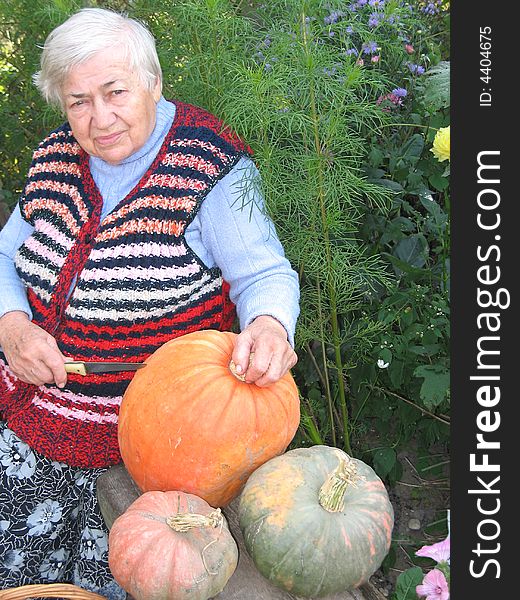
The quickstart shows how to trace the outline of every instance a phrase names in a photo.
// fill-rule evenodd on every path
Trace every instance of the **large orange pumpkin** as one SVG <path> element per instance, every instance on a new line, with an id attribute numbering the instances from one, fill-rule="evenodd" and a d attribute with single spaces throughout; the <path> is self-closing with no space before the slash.
<path id="1" fill-rule="evenodd" d="M 146 362 L 147 366 L 138 371 L 124 394 L 119 417 L 119 443 L 122 457 L 128 471 L 141 490 L 178 490 L 197 495 L 214 507 L 222 507 L 238 496 L 249 475 L 267 460 L 285 451 L 299 425 L 299 397 L 297 388 L 290 373 L 268 388 L 246 383 L 234 376 L 229 367 L 237 333 L 203 330 L 176 338 L 161 346 Z"/>

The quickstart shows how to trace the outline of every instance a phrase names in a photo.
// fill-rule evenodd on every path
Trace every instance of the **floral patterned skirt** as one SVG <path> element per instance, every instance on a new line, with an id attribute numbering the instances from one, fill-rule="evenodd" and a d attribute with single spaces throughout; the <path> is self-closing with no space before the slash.
<path id="1" fill-rule="evenodd" d="M 107 530 L 98 506 L 95 490 L 96 479 L 105 468 L 86 469 L 71 467 L 65 464 L 50 460 L 36 453 L 0 420 L 0 589 L 39 583 L 72 583 L 90 591 L 96 592 L 111 600 L 125 600 L 126 594 L 113 580 L 108 567 L 108 553 Z"/>

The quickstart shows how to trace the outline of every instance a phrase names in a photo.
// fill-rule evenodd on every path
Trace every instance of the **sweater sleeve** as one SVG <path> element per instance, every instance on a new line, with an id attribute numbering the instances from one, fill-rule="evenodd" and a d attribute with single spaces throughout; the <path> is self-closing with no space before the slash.
<path id="1" fill-rule="evenodd" d="M 0 288 L 2 291 L 0 295 L 0 317 L 8 312 L 17 310 L 25 312 L 32 318 L 32 313 L 27 298 L 25 287 L 19 278 L 14 265 L 14 257 L 18 249 L 23 242 L 33 232 L 33 227 L 22 218 L 18 204 L 9 219 L 0 232 Z"/>
<path id="2" fill-rule="evenodd" d="M 298 277 L 286 257 L 273 223 L 264 212 L 264 204 L 258 185 L 254 184 L 255 178 L 259 178 L 259 174 L 251 159 L 243 158 L 221 181 L 217 183 L 203 203 L 198 216 L 201 230 L 201 240 L 205 247 L 207 262 L 213 262 L 221 269 L 224 279 L 230 284 L 230 298 L 235 303 L 240 324 L 242 330 L 260 315 L 269 315 L 278 320 L 286 329 L 289 341 L 293 346 L 296 323 L 299 312 L 299 286 Z"/>

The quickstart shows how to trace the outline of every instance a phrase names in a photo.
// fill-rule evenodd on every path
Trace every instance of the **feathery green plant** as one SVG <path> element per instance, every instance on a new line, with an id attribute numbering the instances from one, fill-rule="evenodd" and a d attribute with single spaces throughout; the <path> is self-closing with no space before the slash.
<path id="1" fill-rule="evenodd" d="M 372 288 L 386 284 L 386 276 L 376 256 L 368 256 L 357 235 L 363 205 L 369 204 L 384 209 L 390 196 L 385 188 L 369 183 L 361 175 L 361 164 L 366 151 L 363 135 L 366 130 L 375 130 L 385 116 L 368 97 L 385 86 L 385 77 L 376 70 L 359 68 L 355 56 L 344 55 L 342 45 L 328 43 L 328 30 L 320 25 L 327 13 L 319 1 L 269 2 L 269 14 L 255 11 L 255 21 L 246 17 L 230 2 L 222 0 L 192 0 L 171 11 L 171 18 L 154 22 L 161 53 L 175 58 L 169 64 L 169 80 L 177 97 L 206 107 L 219 115 L 245 139 L 252 149 L 263 179 L 263 191 L 268 212 L 273 218 L 288 257 L 301 278 L 301 312 L 297 333 L 298 352 L 312 354 L 312 368 L 317 370 L 327 408 L 318 415 L 310 399 L 304 398 L 305 419 L 301 422 L 312 440 L 319 443 L 341 444 L 350 452 L 347 392 L 345 384 L 350 357 L 345 355 L 344 346 L 353 347 L 351 337 L 365 335 L 378 326 L 371 323 L 353 330 L 349 325 L 350 316 Z"/>

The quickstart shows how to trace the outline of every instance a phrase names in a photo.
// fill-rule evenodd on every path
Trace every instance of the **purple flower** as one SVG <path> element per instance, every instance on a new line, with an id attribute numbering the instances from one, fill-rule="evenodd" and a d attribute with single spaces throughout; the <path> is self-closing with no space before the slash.
<path id="1" fill-rule="evenodd" d="M 407 90 L 403 88 L 396 88 L 392 90 L 392 94 L 396 95 L 395 96 L 403 98 L 407 96 Z"/>
<path id="2" fill-rule="evenodd" d="M 348 56 L 353 55 L 357 55 L 358 53 L 357 49 L 355 48 L 349 48 L 351 49 L 344 50 L 344 54 Z"/>
<path id="3" fill-rule="evenodd" d="M 324 23 L 329 25 L 338 22 L 339 19 L 344 16 L 345 13 L 341 11 L 332 11 L 328 16 L 324 17 Z"/>
<path id="4" fill-rule="evenodd" d="M 379 24 L 381 15 L 377 13 L 372 13 L 369 18 L 368 23 L 369 27 L 377 27 Z"/>
<path id="5" fill-rule="evenodd" d="M 375 41 L 371 41 L 362 45 L 362 52 L 365 54 L 374 54 L 377 50 L 377 44 Z"/>
<path id="6" fill-rule="evenodd" d="M 354 30 L 353 31 L 353 27 L 349 25 L 349 26 L 346 27 L 345 32 L 348 34 L 352 34 Z"/>
<path id="7" fill-rule="evenodd" d="M 439 13 L 442 6 L 442 0 L 435 0 L 433 1 L 428 3 L 419 10 L 425 14 L 430 15 L 434 15 Z"/>
<path id="8" fill-rule="evenodd" d="M 425 72 L 425 68 L 421 66 L 413 63 L 407 62 L 406 65 L 412 74 L 421 75 Z"/>
<path id="9" fill-rule="evenodd" d="M 386 0 L 369 0 L 369 5 L 373 7 L 380 7 L 384 5 L 385 1 Z"/>
<path id="10" fill-rule="evenodd" d="M 335 67 L 331 68 L 325 67 L 323 69 L 323 73 L 328 76 L 331 76 L 335 74 L 336 73 L 336 69 Z"/>

